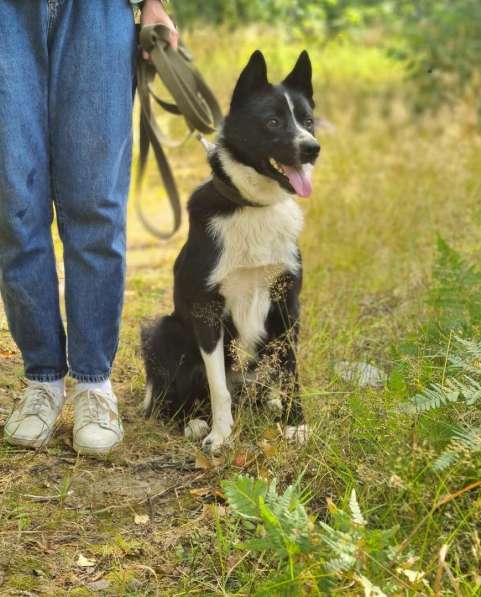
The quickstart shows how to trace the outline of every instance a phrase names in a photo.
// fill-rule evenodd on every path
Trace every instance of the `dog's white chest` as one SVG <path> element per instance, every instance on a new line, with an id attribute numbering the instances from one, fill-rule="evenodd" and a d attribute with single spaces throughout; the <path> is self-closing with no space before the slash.
<path id="1" fill-rule="evenodd" d="M 239 334 L 239 355 L 242 360 L 254 356 L 257 342 L 262 339 L 265 334 L 265 324 L 271 304 L 270 287 L 275 277 L 281 273 L 281 268 L 248 268 L 237 270 L 226 277 L 220 286 L 220 293 L 225 297 L 225 312 L 230 314 Z"/>
<path id="2" fill-rule="evenodd" d="M 256 343 L 265 335 L 265 324 L 271 303 L 270 292 L 271 285 L 277 276 L 286 271 L 295 272 L 299 266 L 297 240 L 303 224 L 302 212 L 294 200 L 289 199 L 267 207 L 242 209 L 230 216 L 214 218 L 210 223 L 210 230 L 217 240 L 221 249 L 219 260 L 208 280 L 209 286 L 219 286 L 219 290 L 225 300 L 225 312 L 230 314 L 239 334 L 239 342 L 242 350 L 249 355 L 253 355 Z"/>

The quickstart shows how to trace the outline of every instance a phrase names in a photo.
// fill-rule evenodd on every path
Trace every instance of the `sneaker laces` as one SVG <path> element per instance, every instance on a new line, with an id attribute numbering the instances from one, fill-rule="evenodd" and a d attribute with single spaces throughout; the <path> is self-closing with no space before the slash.
<path id="1" fill-rule="evenodd" d="M 86 390 L 78 399 L 78 413 L 80 420 L 80 426 L 83 427 L 89 424 L 97 424 L 104 428 L 112 430 L 113 423 L 119 424 L 119 420 L 118 413 L 112 407 L 112 400 L 109 395 L 99 390 Z"/>
<path id="2" fill-rule="evenodd" d="M 19 401 L 17 410 L 22 413 L 22 417 L 33 416 L 37 416 L 45 425 L 49 426 L 49 418 L 50 412 L 58 409 L 58 398 L 50 390 L 40 383 L 30 382 L 23 396 Z"/>

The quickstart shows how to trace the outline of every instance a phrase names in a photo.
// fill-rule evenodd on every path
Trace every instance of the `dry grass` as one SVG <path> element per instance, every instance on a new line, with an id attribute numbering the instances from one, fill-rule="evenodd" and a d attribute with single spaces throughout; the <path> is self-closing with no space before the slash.
<path id="1" fill-rule="evenodd" d="M 439 233 L 477 256 L 480 250 L 480 140 L 472 128 L 470 115 L 462 110 L 420 123 L 411 121 L 403 103 L 401 73 L 373 47 L 341 46 L 322 51 L 313 48 L 319 111 L 334 127 L 319 131 L 324 154 L 316 173 L 315 195 L 303 204 L 307 223 L 302 239 L 306 275 L 300 357 L 305 405 L 316 434 L 302 451 L 284 444 L 269 414 L 248 404 L 238 416 L 236 440 L 218 461 L 210 462 L 197 454 L 198 446 L 185 441 L 175 427 L 141 419 L 143 381 L 138 334 L 140 320 L 171 309 L 171 265 L 185 237 L 185 229 L 163 246 L 143 233 L 130 206 L 128 276 L 121 344 L 113 378 L 122 406 L 127 437 L 121 450 L 104 463 L 76 457 L 71 447 L 71 415 L 68 411 L 48 451 L 25 452 L 0 443 L 0 593 L 6 595 L 204 595 L 249 594 L 272 564 L 234 549 L 239 530 L 224 508 L 219 482 L 240 469 L 289 483 L 302 473 L 312 512 L 324 516 L 327 496 L 340 500 L 355 486 L 364 510 L 381 526 L 400 525 L 400 538 L 407 537 L 431 580 L 437 569 L 437 554 L 442 543 L 450 543 L 448 562 L 453 580 L 444 575 L 444 594 L 475 595 L 479 585 L 479 505 L 470 494 L 426 517 L 438 496 L 455 490 L 465 481 L 460 473 L 439 477 L 428 471 L 431 432 L 392 412 L 392 408 L 402 397 L 395 389 L 359 390 L 337 380 L 331 366 L 339 359 L 364 359 L 389 371 L 394 364 L 393 349 L 424 316 L 423 290 L 432 264 L 435 234 Z M 260 30 L 241 33 L 228 32 L 212 43 L 213 32 L 197 32 L 192 39 L 200 65 L 225 103 L 237 73 L 251 50 L 263 46 L 275 75 L 285 72 L 304 43 Z M 7 333 L 6 323 L 0 312 L 0 421 L 6 420 L 12 399 L 22 391 L 20 358 Z M 193 140 L 171 157 L 184 196 L 208 174 L 202 149 Z M 146 198 L 148 210 L 160 225 L 170 222 L 154 173 L 150 171 Z M 84 555 L 94 566 L 80 566 Z"/>

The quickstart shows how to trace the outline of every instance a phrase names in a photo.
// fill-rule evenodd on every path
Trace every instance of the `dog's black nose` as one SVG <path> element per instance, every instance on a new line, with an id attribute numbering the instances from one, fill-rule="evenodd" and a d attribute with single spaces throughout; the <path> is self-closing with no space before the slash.
<path id="1" fill-rule="evenodd" d="M 314 140 L 304 141 L 300 146 L 300 156 L 302 162 L 314 160 L 317 158 L 320 152 L 320 145 L 317 141 L 313 139 Z"/>

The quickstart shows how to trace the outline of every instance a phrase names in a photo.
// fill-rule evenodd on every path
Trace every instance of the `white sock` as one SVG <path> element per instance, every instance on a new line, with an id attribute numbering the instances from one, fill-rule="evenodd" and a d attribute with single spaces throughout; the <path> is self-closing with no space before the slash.
<path id="1" fill-rule="evenodd" d="M 109 394 L 113 394 L 110 379 L 99 382 L 79 382 L 76 384 L 74 392 L 76 393 L 86 391 L 92 391 L 97 390 Z"/>
<path id="2" fill-rule="evenodd" d="M 62 378 L 57 380 L 49 382 L 39 382 L 43 385 L 50 391 L 59 396 L 63 397 L 65 393 L 65 378 Z"/>

